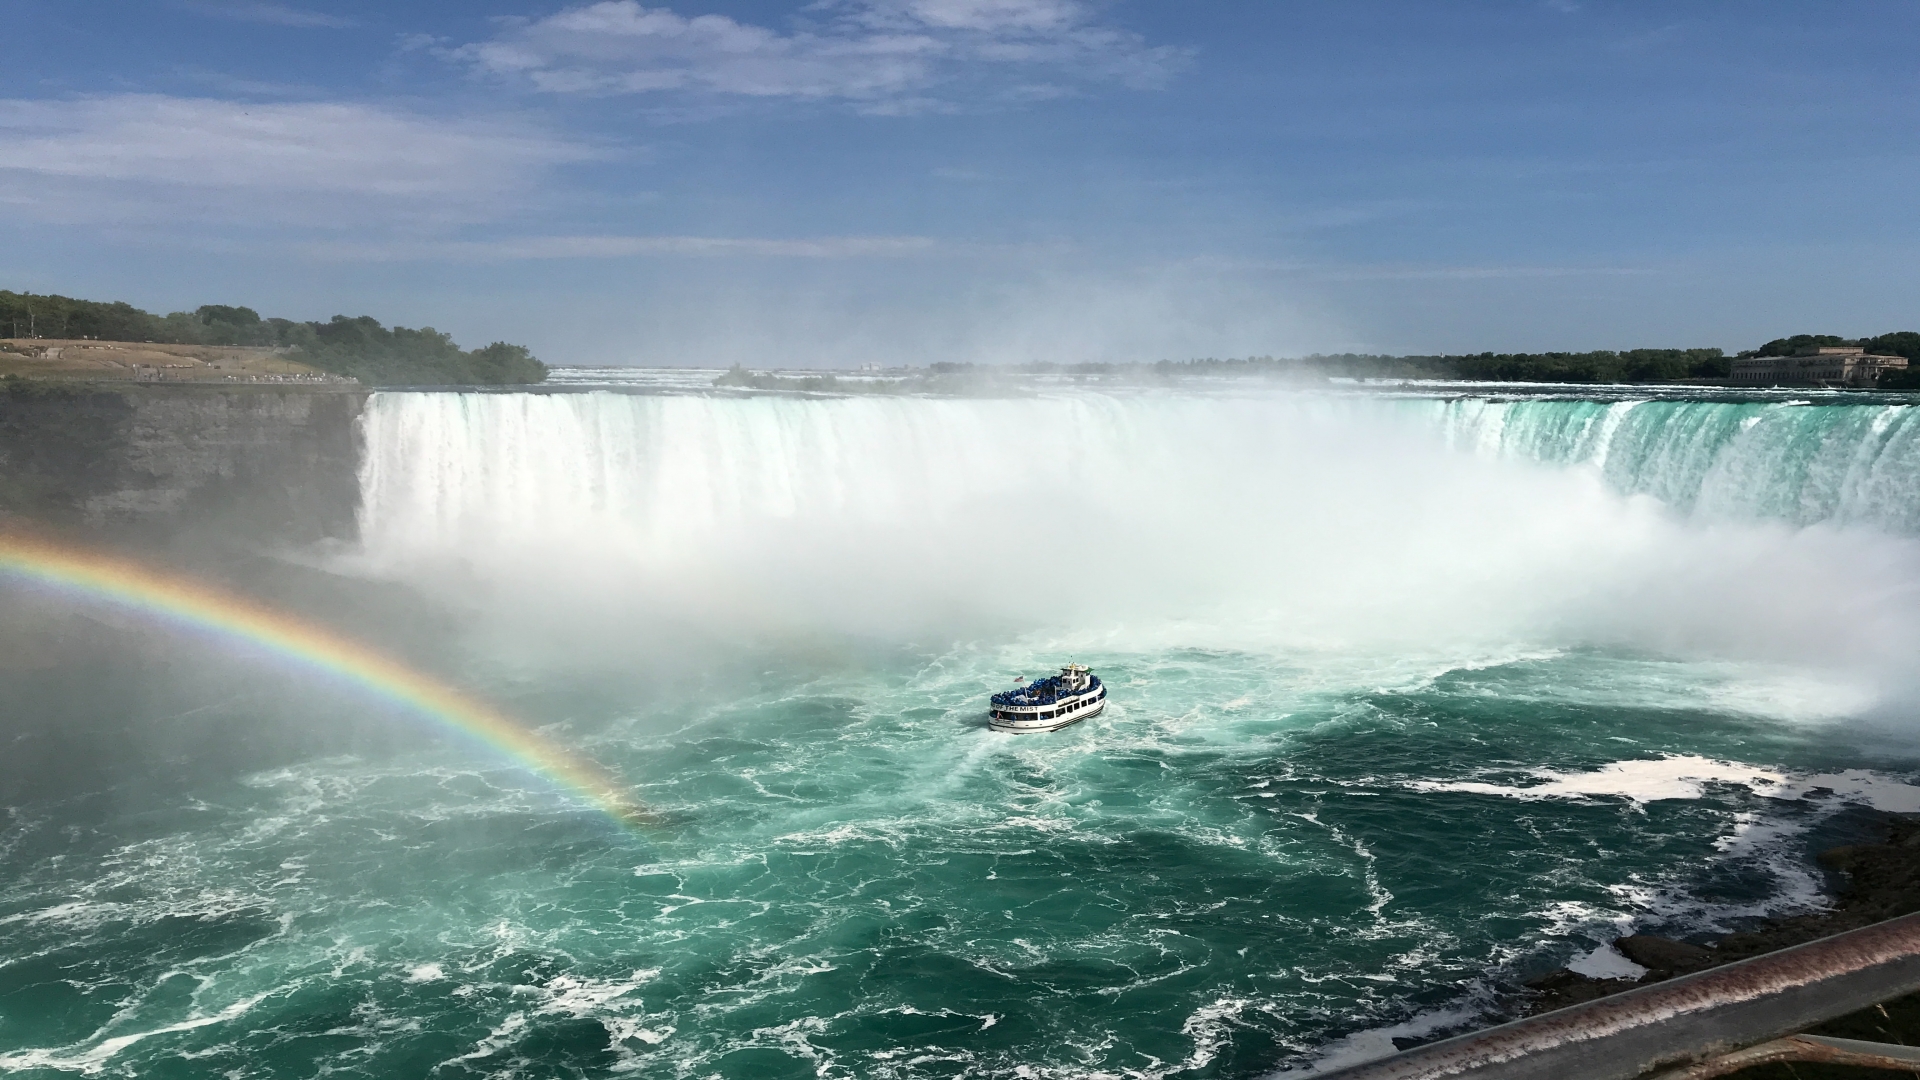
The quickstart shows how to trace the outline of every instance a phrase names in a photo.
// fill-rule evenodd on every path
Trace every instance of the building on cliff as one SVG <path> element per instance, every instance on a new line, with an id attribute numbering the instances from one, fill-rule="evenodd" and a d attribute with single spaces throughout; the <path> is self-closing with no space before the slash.
<path id="1" fill-rule="evenodd" d="M 1876 385 L 1882 373 L 1891 369 L 1905 369 L 1910 362 L 1903 356 L 1870 354 L 1860 347 L 1822 347 L 1812 354 L 1789 356 L 1763 356 L 1736 358 L 1731 363 L 1730 384 L 1751 386 L 1804 385 L 1870 387 Z"/>

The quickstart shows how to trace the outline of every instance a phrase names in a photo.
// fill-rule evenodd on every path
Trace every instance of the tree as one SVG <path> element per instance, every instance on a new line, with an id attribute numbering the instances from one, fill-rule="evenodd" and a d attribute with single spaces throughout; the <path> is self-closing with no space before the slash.
<path id="1" fill-rule="evenodd" d="M 202 323 L 210 326 L 220 322 L 235 326 L 252 326 L 261 323 L 261 317 L 252 309 L 245 307 L 237 307 L 222 305 L 203 305 L 194 312 Z"/>
<path id="2" fill-rule="evenodd" d="M 547 368 L 526 347 L 502 342 L 495 342 L 487 346 L 469 353 L 467 359 L 473 382 L 487 384 L 518 384 L 543 382 L 547 375 Z"/>
<path id="3" fill-rule="evenodd" d="M 450 336 L 428 328 L 386 327 L 370 316 L 336 316 L 324 323 L 261 317 L 255 310 L 243 306 L 203 305 L 193 311 L 158 316 L 122 302 L 107 303 L 0 290 L 0 335 L 82 337 L 121 341 L 211 345 L 272 346 L 288 348 L 298 359 L 325 370 L 357 378 L 372 385 L 518 384 L 544 381 L 548 370 L 525 347 L 498 342 L 470 353 L 462 351 Z"/>
<path id="4" fill-rule="evenodd" d="M 1820 347 L 1845 347 L 1858 345 L 1859 342 L 1832 335 L 1800 334 L 1788 338 L 1776 339 L 1768 342 L 1752 353 L 1743 356 L 1793 356 L 1814 355 Z"/>
<path id="5" fill-rule="evenodd" d="M 1920 362 L 1920 334 L 1912 331 L 1903 331 L 1884 334 L 1872 338 L 1864 339 L 1861 343 L 1869 353 L 1884 355 L 1897 355 L 1905 357 L 1912 361 Z"/>

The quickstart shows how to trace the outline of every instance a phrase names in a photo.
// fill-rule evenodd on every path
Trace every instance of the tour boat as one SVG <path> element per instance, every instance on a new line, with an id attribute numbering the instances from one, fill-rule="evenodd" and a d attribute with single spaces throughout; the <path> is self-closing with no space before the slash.
<path id="1" fill-rule="evenodd" d="M 995 694 L 991 698 L 989 720 L 991 729 L 1009 733 L 1052 732 L 1103 712 L 1107 691 L 1099 679 L 1084 665 L 1070 664 L 1062 668 L 1061 674 L 1037 680 L 1023 688 Z"/>

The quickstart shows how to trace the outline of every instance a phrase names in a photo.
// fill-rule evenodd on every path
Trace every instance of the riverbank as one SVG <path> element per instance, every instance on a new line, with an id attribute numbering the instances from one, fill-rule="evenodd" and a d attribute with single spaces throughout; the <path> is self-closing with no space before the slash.
<path id="1" fill-rule="evenodd" d="M 288 358 L 285 350 L 264 347 L 199 345 L 71 339 L 0 339 L 0 375 L 61 382 L 232 384 L 236 383 L 305 384 L 358 388 L 358 381 L 329 373 Z"/>

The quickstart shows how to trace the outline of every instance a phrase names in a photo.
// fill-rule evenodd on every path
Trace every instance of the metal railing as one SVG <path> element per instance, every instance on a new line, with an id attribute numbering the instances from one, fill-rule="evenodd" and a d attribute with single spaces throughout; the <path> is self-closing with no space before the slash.
<path id="1" fill-rule="evenodd" d="M 1707 1080 L 1767 1062 L 1810 1061 L 1920 1071 L 1920 1050 L 1895 1045 L 1794 1034 L 1819 1023 L 1920 990 L 1920 914 L 1914 914 L 1745 960 L 1415 1048 L 1384 1059 L 1325 1074 L 1325 1080 L 1433 1080 L 1462 1076 L 1477 1080 L 1625 1080 L 1657 1073 L 1661 1080 Z"/>

